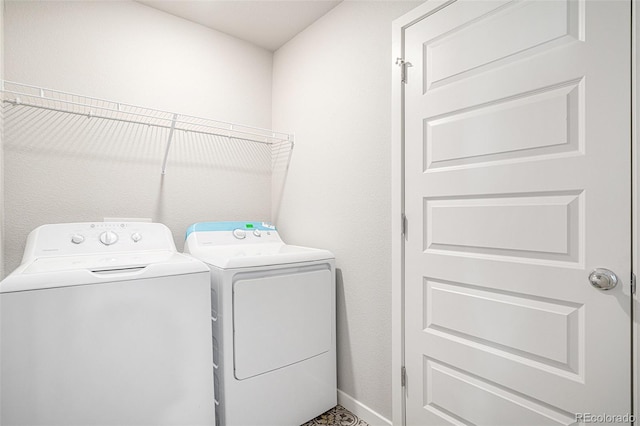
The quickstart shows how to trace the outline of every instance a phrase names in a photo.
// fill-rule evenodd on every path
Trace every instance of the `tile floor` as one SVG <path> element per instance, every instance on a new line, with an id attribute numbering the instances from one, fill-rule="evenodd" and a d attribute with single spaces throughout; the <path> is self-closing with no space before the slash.
<path id="1" fill-rule="evenodd" d="M 360 419 L 352 413 L 340 405 L 337 406 L 303 425 L 301 426 L 369 426 L 365 421 Z"/>

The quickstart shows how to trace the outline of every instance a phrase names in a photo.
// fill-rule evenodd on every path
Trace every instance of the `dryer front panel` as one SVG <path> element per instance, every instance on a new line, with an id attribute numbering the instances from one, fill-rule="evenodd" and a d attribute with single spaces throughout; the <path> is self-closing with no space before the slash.
<path id="1" fill-rule="evenodd" d="M 234 375 L 239 381 L 291 365 L 329 351 L 332 343 L 332 322 L 333 309 L 332 274 L 329 263 L 320 265 L 281 269 L 250 273 L 240 273 L 235 276 L 233 282 L 234 369 Z"/>

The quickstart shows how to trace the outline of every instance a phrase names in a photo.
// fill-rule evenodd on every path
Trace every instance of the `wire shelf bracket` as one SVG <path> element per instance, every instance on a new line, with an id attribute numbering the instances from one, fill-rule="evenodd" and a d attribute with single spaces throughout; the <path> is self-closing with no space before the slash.
<path id="1" fill-rule="evenodd" d="M 173 116 L 167 142 L 163 161 L 162 166 L 161 174 L 164 175 L 166 174 L 166 167 L 171 144 L 174 131 L 175 131 L 175 127 L 178 116 L 179 115 L 175 114 Z"/>

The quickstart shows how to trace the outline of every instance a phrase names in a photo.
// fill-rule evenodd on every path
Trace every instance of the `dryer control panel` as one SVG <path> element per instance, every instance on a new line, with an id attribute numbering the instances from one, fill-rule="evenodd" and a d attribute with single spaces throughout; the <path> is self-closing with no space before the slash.
<path id="1" fill-rule="evenodd" d="M 195 234 L 198 245 L 207 246 L 229 245 L 283 243 L 274 225 L 264 222 L 235 222 L 202 222 L 191 225 L 187 230 L 186 237 L 188 240 L 190 234 Z"/>

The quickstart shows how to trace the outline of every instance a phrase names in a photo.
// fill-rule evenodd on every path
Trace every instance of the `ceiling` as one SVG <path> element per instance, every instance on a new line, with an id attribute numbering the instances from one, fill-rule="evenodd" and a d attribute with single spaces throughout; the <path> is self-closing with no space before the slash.
<path id="1" fill-rule="evenodd" d="M 340 3 L 343 0 L 287 0 L 283 1 L 259 0 L 136 0 L 139 2 L 154 8 L 222 32 L 272 51 L 276 50 L 296 35 Z"/>

